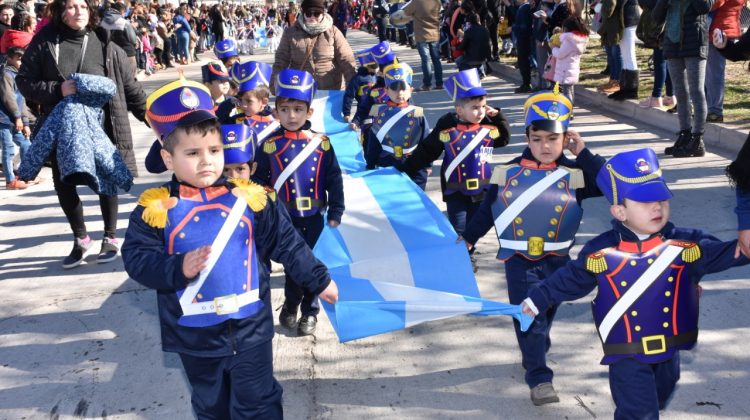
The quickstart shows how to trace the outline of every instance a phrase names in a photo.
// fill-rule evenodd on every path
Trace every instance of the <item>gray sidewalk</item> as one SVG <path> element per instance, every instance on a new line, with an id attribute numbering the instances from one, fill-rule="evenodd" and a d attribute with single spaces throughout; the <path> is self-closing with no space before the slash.
<path id="1" fill-rule="evenodd" d="M 120 260 L 99 266 L 91 261 L 73 270 L 61 270 L 60 261 L 71 250 L 71 232 L 54 195 L 49 170 L 45 170 L 46 183 L 21 191 L 0 190 L 0 418 L 70 418 L 191 419 L 189 388 L 176 355 L 161 353 L 155 293 L 128 279 Z M 396 418 L 441 419 L 531 418 L 562 419 L 611 418 L 614 408 L 609 392 L 606 367 L 599 365 L 602 350 L 590 315 L 590 296 L 561 306 L 552 331 L 552 346 L 549 356 L 562 402 L 542 407 L 531 405 L 509 317 L 458 317 L 340 345 L 323 314 L 316 336 L 297 338 L 278 327 L 274 343 L 276 376 L 284 387 L 284 407 L 287 418 Z M 741 268 L 705 278 L 701 307 L 701 335 L 696 350 L 682 353 L 682 378 L 671 404 L 662 416 L 667 419 L 738 418 L 750 417 L 750 356 L 743 341 L 750 333 L 750 321 L 743 318 L 750 303 L 750 268 Z M 711 147 L 706 158 L 661 160 L 672 192 L 672 221 L 678 225 L 703 228 L 728 241 L 735 237 L 734 194 L 722 173 L 733 152 L 717 155 Z M 660 131 L 633 118 L 603 116 L 601 107 L 577 109 L 573 127 L 581 132 L 591 150 L 605 156 L 637 147 L 653 147 L 659 154 L 671 143 L 672 131 Z M 514 83 L 491 77 L 485 79 L 490 103 L 499 106 L 512 123 L 512 144 L 495 152 L 494 163 L 507 160 L 523 151 L 522 107 L 525 96 L 513 94 Z M 478 283 L 484 298 L 507 301 L 503 267 L 494 257 L 498 246 L 493 231 L 480 241 Z M 592 199 L 583 204 L 586 211 L 577 239 L 580 244 L 609 228 L 609 213 L 605 199 Z M 168 177 L 148 175 L 143 168 L 132 191 L 120 196 L 120 237 L 124 235 L 129 214 L 142 190 L 163 183 Z M 445 92 L 416 93 L 415 103 L 424 106 L 431 124 L 452 107 Z M 95 194 L 80 187 L 89 231 L 99 241 L 103 227 Z M 154 137 L 145 125 L 132 119 L 138 160 L 141 165 Z M 348 37 L 355 51 L 375 43 L 373 36 L 351 30 Z M 149 91 L 176 77 L 175 70 L 155 74 L 143 83 Z M 283 300 L 283 277 L 272 278 L 274 314 Z M 397 48 L 399 56 L 421 73 L 417 50 Z M 432 176 L 427 190 L 441 207 L 438 178 Z M 187 78 L 200 79 L 199 63 L 184 68 Z M 271 54 L 242 57 L 272 62 Z M 456 70 L 452 65 L 445 68 L 446 76 Z"/>

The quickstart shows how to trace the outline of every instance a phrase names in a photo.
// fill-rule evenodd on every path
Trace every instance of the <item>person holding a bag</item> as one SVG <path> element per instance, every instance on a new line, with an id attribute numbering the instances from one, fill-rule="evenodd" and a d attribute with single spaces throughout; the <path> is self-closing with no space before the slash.
<path id="1" fill-rule="evenodd" d="M 302 12 L 298 16 L 296 24 L 284 31 L 276 53 L 273 68 L 272 84 L 280 70 L 288 68 L 307 71 L 312 74 L 319 90 L 342 90 L 348 81 L 356 75 L 356 63 L 352 49 L 339 29 L 334 26 L 332 17 L 324 11 L 324 0 L 304 0 L 301 5 Z"/>

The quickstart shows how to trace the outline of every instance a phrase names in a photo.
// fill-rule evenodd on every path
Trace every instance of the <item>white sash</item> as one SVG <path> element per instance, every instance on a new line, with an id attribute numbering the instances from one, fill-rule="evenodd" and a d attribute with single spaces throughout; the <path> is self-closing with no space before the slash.
<path id="1" fill-rule="evenodd" d="M 402 109 L 388 120 L 380 129 L 376 135 L 376 136 L 381 144 L 385 136 L 388 132 L 403 116 L 412 111 L 417 107 L 410 105 Z"/>
<path id="2" fill-rule="evenodd" d="M 468 157 L 468 155 L 472 153 L 476 147 L 486 136 L 490 130 L 486 128 L 483 128 L 477 132 L 474 137 L 471 141 L 451 162 L 445 172 L 445 179 L 448 183 L 449 178 L 454 170 L 457 168 L 460 163 Z"/>
<path id="3" fill-rule="evenodd" d="M 211 245 L 211 252 L 205 268 L 200 273 L 199 278 L 188 285 L 180 298 L 180 304 L 184 312 L 186 307 L 190 305 L 211 272 L 216 263 L 222 254 L 232 235 L 240 221 L 243 214 L 248 205 L 245 199 L 240 197 L 235 202 L 230 212 L 216 237 Z"/>
<path id="4" fill-rule="evenodd" d="M 603 343 L 607 341 L 608 336 L 615 324 L 639 297 L 646 291 L 680 254 L 684 248 L 679 246 L 669 245 L 656 259 L 649 267 L 617 301 L 608 312 L 602 321 L 598 329 Z"/>
<path id="5" fill-rule="evenodd" d="M 279 128 L 280 124 L 278 121 L 274 121 L 271 123 L 259 133 L 257 134 L 256 143 L 256 144 L 260 144 L 272 133 L 277 129 Z"/>
<path id="6" fill-rule="evenodd" d="M 512 222 L 526 207 L 549 187 L 569 173 L 566 169 L 558 168 L 555 172 L 546 176 L 525 191 L 496 218 L 494 222 L 497 236 L 499 239 L 503 232 Z"/>
<path id="7" fill-rule="evenodd" d="M 300 165 L 306 161 L 308 157 L 312 154 L 323 141 L 323 136 L 319 135 L 315 135 L 305 146 L 301 152 L 297 155 L 281 173 L 274 184 L 274 190 L 278 192 L 287 180 L 296 170 Z"/>

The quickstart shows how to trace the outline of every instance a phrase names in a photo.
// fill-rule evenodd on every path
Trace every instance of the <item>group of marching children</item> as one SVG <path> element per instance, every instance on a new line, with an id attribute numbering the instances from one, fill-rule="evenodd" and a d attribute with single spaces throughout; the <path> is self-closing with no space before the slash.
<path id="1" fill-rule="evenodd" d="M 408 174 L 423 190 L 433 162 L 443 153 L 440 182 L 450 221 L 471 253 L 477 241 L 494 225 L 500 246 L 497 258 L 504 262 L 510 302 L 536 318 L 528 332 L 513 321 L 532 403 L 538 406 L 559 401 L 546 355 L 550 348 L 550 329 L 559 303 L 583 297 L 598 287 L 592 308 L 609 370 L 610 387 L 616 407 L 615 418 L 656 418 L 667 403 L 680 376 L 679 350 L 691 349 L 697 341 L 699 281 L 703 275 L 750 262 L 746 257 L 735 257 L 736 241 L 722 242 L 698 230 L 677 228 L 669 222 L 669 192 L 652 149 L 619 153 L 608 161 L 588 150 L 579 134 L 568 127 L 573 109 L 571 100 L 556 89 L 533 94 L 524 104 L 526 149 L 515 160 L 490 168 L 493 149 L 509 144 L 509 125 L 499 108 L 489 106 L 477 69 L 460 71 L 443 82 L 455 108 L 429 129 L 422 108 L 412 105 L 412 68 L 398 61 L 386 41 L 357 53 L 361 67 L 348 88 L 342 115 L 361 130 L 367 168 L 393 167 Z M 345 209 L 342 174 L 328 136 L 310 130 L 315 83 L 310 73 L 285 68 L 275 77 L 275 113 L 269 107 L 271 66 L 253 61 L 240 63 L 232 43 L 217 43 L 218 62 L 203 66 L 203 84 L 180 79 L 157 90 L 147 100 L 147 117 L 158 137 L 147 159 L 148 169 L 172 170 L 175 176 L 165 186 L 144 191 L 131 218 L 122 252 L 126 270 L 134 280 L 157 290 L 163 350 L 179 353 L 192 389 L 192 405 L 198 417 L 282 418 L 281 387 L 273 377 L 271 340 L 274 333 L 269 281 L 270 259 L 283 263 L 286 273 L 285 300 L 280 317 L 281 325 L 303 335 L 314 333 L 319 310 L 317 297 L 334 304 L 339 293 L 327 270 L 310 252 L 325 225 L 338 227 Z M 568 256 L 583 215 L 582 200 L 603 195 L 610 201 L 614 228 L 587 243 L 575 261 Z M 358 102 L 355 117 L 349 117 L 354 97 Z M 236 95 L 230 96 L 229 81 L 236 85 Z"/>
<path id="2" fill-rule="evenodd" d="M 270 297 L 270 259 L 283 264 L 286 273 L 285 300 L 280 320 L 283 326 L 296 330 L 298 336 L 314 333 L 319 309 L 317 297 L 334 304 L 339 293 L 325 266 L 313 256 L 312 249 L 323 228 L 323 211 L 327 209 L 327 225 L 337 227 L 344 211 L 343 184 L 338 162 L 327 137 L 310 129 L 315 84 L 309 72 L 285 69 L 276 76 L 275 121 L 269 105 L 271 65 L 255 62 L 239 63 L 234 46 L 220 41 L 216 56 L 224 62 L 212 62 L 202 67 L 203 84 L 181 78 L 156 90 L 147 100 L 147 118 L 157 137 L 146 161 L 151 172 L 173 171 L 172 180 L 163 186 L 144 191 L 131 217 L 122 252 L 126 271 L 135 280 L 157 291 L 163 351 L 178 353 L 192 389 L 192 406 L 198 418 L 283 418 L 281 385 L 273 377 L 272 341 L 274 329 Z M 236 85 L 236 96 L 229 96 L 229 81 Z M 296 319 L 301 304 L 301 318 Z"/>
<path id="3" fill-rule="evenodd" d="M 354 79 L 365 86 L 353 121 L 361 130 L 368 167 L 395 166 L 420 184 L 422 171 L 443 153 L 440 182 L 450 221 L 471 252 L 476 242 L 494 225 L 499 243 L 498 259 L 504 262 L 510 303 L 521 304 L 525 313 L 536 318 L 529 331 L 522 332 L 518 321 L 513 321 L 532 404 L 541 405 L 559 402 L 546 357 L 551 345 L 550 328 L 560 302 L 578 299 L 599 288 L 591 307 L 605 355 L 601 362 L 609 366 L 610 389 L 616 406 L 614 418 L 657 418 L 670 399 L 680 375 L 679 351 L 692 349 L 697 342 L 699 282 L 703 275 L 750 263 L 750 259 L 738 254 L 736 240 L 723 242 L 699 230 L 675 227 L 669 220 L 669 192 L 653 149 L 641 149 L 617 154 L 608 161 L 588 150 L 578 132 L 568 128 L 573 112 L 572 98 L 555 89 L 532 94 L 524 104 L 526 148 L 518 157 L 491 170 L 489 163 L 493 148 L 508 144 L 510 128 L 501 111 L 486 105 L 486 95 L 475 69 L 459 72 L 443 83 L 456 109 L 440 118 L 431 133 L 420 124 L 421 110 L 410 105 L 411 73 L 386 53 L 391 51 L 385 42 L 372 47 L 370 54 L 381 66 L 381 73 L 371 87 L 372 67 L 361 57 L 360 79 Z M 614 228 L 587 243 L 575 261 L 568 256 L 583 215 L 582 200 L 604 195 L 609 202 Z M 391 63 L 385 66 L 377 59 L 385 55 Z M 576 159 L 564 156 L 566 148 Z"/>

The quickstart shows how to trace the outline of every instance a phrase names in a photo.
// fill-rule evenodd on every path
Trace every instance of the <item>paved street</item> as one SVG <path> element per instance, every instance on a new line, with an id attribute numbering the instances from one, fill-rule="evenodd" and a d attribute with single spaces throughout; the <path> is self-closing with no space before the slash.
<path id="1" fill-rule="evenodd" d="M 121 260 L 108 264 L 88 263 L 71 270 L 63 270 L 59 261 L 70 252 L 71 233 L 53 190 L 49 169 L 44 170 L 45 183 L 22 191 L 0 190 L 0 418 L 76 418 L 179 419 L 192 417 L 189 389 L 177 355 L 161 353 L 155 293 L 127 278 Z M 284 387 L 284 407 L 287 418 L 365 418 L 464 419 L 510 418 L 559 419 L 611 418 L 614 408 L 609 391 L 606 367 L 598 364 L 603 353 L 592 320 L 588 297 L 561 306 L 552 330 L 552 346 L 549 357 L 561 403 L 540 407 L 532 406 L 509 317 L 458 317 L 340 345 L 323 313 L 316 337 L 296 337 L 277 327 L 274 359 L 276 375 Z M 696 350 L 682 353 L 682 377 L 670 406 L 663 413 L 664 419 L 750 418 L 750 355 L 744 342 L 750 335 L 750 319 L 745 318 L 750 304 L 750 267 L 705 277 L 701 302 L 701 334 Z M 723 173 L 735 151 L 710 148 L 705 158 L 661 160 L 666 178 L 675 195 L 672 201 L 672 221 L 678 225 L 707 229 L 725 241 L 735 237 L 734 194 Z M 605 157 L 637 147 L 653 147 L 660 155 L 674 135 L 638 121 L 600 115 L 607 109 L 590 109 L 578 106 L 572 126 L 581 132 L 589 148 Z M 526 96 L 512 94 L 515 84 L 491 76 L 484 80 L 490 104 L 500 107 L 511 122 L 513 135 L 510 146 L 495 150 L 494 162 L 504 162 L 524 150 L 522 106 Z M 477 281 L 483 298 L 507 301 L 503 267 L 494 257 L 498 246 L 492 230 L 479 244 Z M 585 201 L 585 215 L 577 238 L 580 245 L 609 227 L 608 204 L 604 198 Z M 168 177 L 150 175 L 142 168 L 133 190 L 120 196 L 119 237 L 124 236 L 130 212 L 143 189 L 162 184 Z M 444 91 L 416 93 L 413 102 L 424 107 L 431 123 L 453 107 Z M 82 187 L 87 225 L 93 238 L 99 242 L 103 229 L 97 197 Z M 154 138 L 149 128 L 131 117 L 138 160 L 141 165 Z M 413 66 L 419 87 L 421 68 L 416 50 L 398 48 L 399 57 Z M 147 92 L 176 77 L 175 70 L 160 72 L 144 81 Z M 350 30 L 348 38 L 355 50 L 374 44 L 373 36 Z M 283 277 L 273 277 L 273 307 L 276 315 L 283 299 Z M 184 68 L 186 77 L 200 80 L 200 67 L 211 54 L 203 54 L 204 61 Z M 431 177 L 427 192 L 441 207 L 438 178 Z M 242 58 L 273 62 L 270 54 Z M 456 70 L 452 65 L 444 67 L 447 76 Z"/>

